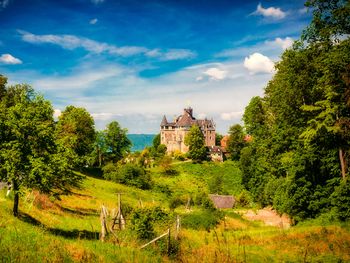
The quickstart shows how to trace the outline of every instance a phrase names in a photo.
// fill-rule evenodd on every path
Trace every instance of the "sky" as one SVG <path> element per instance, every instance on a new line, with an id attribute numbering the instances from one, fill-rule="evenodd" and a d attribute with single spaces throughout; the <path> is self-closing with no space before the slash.
<path id="1" fill-rule="evenodd" d="M 69 105 L 86 108 L 94 118 L 97 129 L 104 129 L 109 122 L 116 120 L 131 133 L 158 133 L 162 115 L 166 115 L 169 121 L 183 112 L 183 108 L 192 106 L 195 117 L 213 119 L 219 133 L 226 134 L 231 125 L 242 122 L 242 115 L 252 96 L 263 96 L 264 89 L 275 73 L 274 64 L 280 60 L 281 54 L 297 40 L 311 19 L 311 11 L 304 7 L 304 1 L 295 0 L 291 1 L 271 0 L 257 1 L 217 0 L 213 1 L 199 0 L 119 0 L 59 0 L 55 1 L 35 0 L 0 0 L 0 73 L 8 78 L 9 84 L 28 83 L 52 103 L 56 117 Z"/>

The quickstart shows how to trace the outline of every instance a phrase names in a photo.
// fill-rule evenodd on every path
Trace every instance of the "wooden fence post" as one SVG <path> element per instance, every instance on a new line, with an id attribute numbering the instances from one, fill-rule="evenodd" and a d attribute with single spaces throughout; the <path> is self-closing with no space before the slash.
<path id="1" fill-rule="evenodd" d="M 167 241 L 168 246 L 167 247 L 168 250 L 167 253 L 169 257 L 171 253 L 171 243 L 170 230 L 170 226 L 168 229 L 168 243 Z"/>

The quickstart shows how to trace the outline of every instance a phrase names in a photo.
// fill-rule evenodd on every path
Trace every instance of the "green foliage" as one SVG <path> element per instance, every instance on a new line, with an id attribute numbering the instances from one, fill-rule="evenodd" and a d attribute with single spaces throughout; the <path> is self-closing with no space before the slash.
<path id="1" fill-rule="evenodd" d="M 221 140 L 223 139 L 223 135 L 220 134 L 216 132 L 215 137 L 215 145 L 217 146 L 221 146 Z"/>
<path id="2" fill-rule="evenodd" d="M 236 124 L 232 126 L 231 126 L 228 133 L 229 133 L 229 138 L 227 144 L 227 150 L 230 155 L 231 160 L 239 160 L 241 151 L 245 144 L 244 139 L 245 136 L 242 125 Z"/>
<path id="3" fill-rule="evenodd" d="M 336 213 L 336 215 L 340 220 L 345 221 L 350 219 L 350 181 L 348 180 L 344 180 L 346 181 L 342 181 L 340 185 L 336 187 L 331 197 L 331 201 L 333 206 L 334 206 Z"/>
<path id="4" fill-rule="evenodd" d="M 170 156 L 166 155 L 165 155 L 158 161 L 158 165 L 161 169 L 161 172 L 166 175 L 177 175 L 178 173 L 178 172 L 172 165 L 172 158 Z"/>
<path id="5" fill-rule="evenodd" d="M 218 174 L 215 174 L 209 181 L 209 185 L 208 183 L 210 193 L 215 194 L 224 194 L 223 189 L 223 179 L 222 175 Z"/>
<path id="6" fill-rule="evenodd" d="M 311 43 L 324 42 L 330 42 L 335 40 L 339 41 L 341 37 L 350 33 L 350 24 L 349 20 L 350 14 L 350 6 L 348 0 L 308 0 L 305 5 L 310 8 L 312 8 L 313 14 L 313 18 L 310 25 L 304 31 L 302 39 L 307 41 Z"/>
<path id="7" fill-rule="evenodd" d="M 159 133 L 153 138 L 152 145 L 155 150 L 156 148 L 157 150 L 158 146 L 160 146 L 161 142 L 161 138 Z"/>
<path id="8" fill-rule="evenodd" d="M 188 156 L 192 159 L 193 162 L 201 162 L 207 159 L 207 151 L 205 145 L 204 136 L 200 129 L 197 125 L 193 125 L 190 129 L 189 133 L 186 135 L 185 139 L 185 143 L 189 148 Z"/>
<path id="9" fill-rule="evenodd" d="M 249 207 L 251 203 L 251 197 L 248 191 L 244 190 L 242 190 L 242 191 L 236 198 L 237 205 L 240 207 Z"/>
<path id="10" fill-rule="evenodd" d="M 104 178 L 110 180 L 127 185 L 136 187 L 142 189 L 150 189 L 152 186 L 152 182 L 151 178 L 150 173 L 141 166 L 129 163 L 125 164 L 116 164 L 110 163 L 102 168 Z"/>
<path id="11" fill-rule="evenodd" d="M 68 106 L 62 113 L 59 117 L 56 129 L 56 134 L 59 145 L 60 144 L 71 151 L 72 156 L 74 156 L 76 163 L 81 166 L 85 164 L 87 156 L 93 151 L 93 145 L 95 141 L 96 135 L 94 127 L 94 121 L 91 115 L 84 108 L 80 108 L 72 106 Z"/>
<path id="12" fill-rule="evenodd" d="M 173 153 L 172 151 L 172 156 L 173 156 L 175 160 L 184 161 L 186 158 L 186 154 L 179 151 L 174 151 Z"/>
<path id="13" fill-rule="evenodd" d="M 174 196 L 169 199 L 169 209 L 173 210 L 178 207 L 182 205 L 185 205 L 187 200 L 186 197 L 177 195 L 178 196 Z"/>
<path id="14" fill-rule="evenodd" d="M 282 56 L 282 60 L 276 64 L 277 71 L 273 78 L 268 84 L 263 98 L 254 97 L 246 108 L 243 118 L 247 132 L 252 135 L 253 141 L 247 146 L 241 150 L 240 162 L 242 171 L 242 183 L 251 193 L 253 199 L 263 205 L 272 205 L 280 212 L 288 213 L 297 222 L 336 210 L 341 217 L 342 211 L 346 211 L 348 206 L 347 201 L 343 199 L 344 207 L 338 208 L 340 202 L 334 201 L 339 198 L 338 191 L 347 191 L 343 183 L 339 186 L 339 180 L 345 181 L 349 173 L 350 125 L 349 83 L 350 41 L 347 36 L 340 40 L 339 36 L 349 32 L 349 4 L 340 0 L 325 1 L 321 0 L 309 0 L 307 5 L 313 7 L 313 19 L 311 24 L 305 32 L 302 40 L 307 40 L 308 43 L 296 42 L 292 48 L 285 51 Z"/>
<path id="15" fill-rule="evenodd" d="M 162 208 L 158 207 L 155 207 L 151 208 L 147 208 L 137 209 L 132 212 L 130 221 L 131 223 L 132 228 L 136 233 L 138 238 L 141 239 L 150 239 L 154 237 L 155 237 L 155 232 L 153 224 L 156 223 L 167 224 L 169 221 L 169 214 L 165 212 Z"/>
<path id="16" fill-rule="evenodd" d="M 202 210 L 204 211 L 196 211 L 189 214 L 184 215 L 182 218 L 182 226 L 185 228 L 193 229 L 198 230 L 202 229 L 208 231 L 216 226 L 222 219 L 224 215 L 222 212 L 218 211 L 206 210 Z"/>
<path id="17" fill-rule="evenodd" d="M 121 160 L 124 154 L 130 150 L 131 142 L 128 138 L 127 135 L 127 129 L 122 129 L 117 121 L 112 121 L 112 122 L 108 124 L 106 130 L 104 131 L 105 137 L 105 142 L 107 147 L 106 154 L 108 161 L 116 162 L 117 161 Z"/>
<path id="18" fill-rule="evenodd" d="M 0 100 L 0 181 L 11 182 L 14 193 L 14 205 L 13 212 L 16 217 L 18 213 L 19 192 L 25 188 L 33 188 L 48 193 L 54 193 L 58 194 L 66 191 L 72 186 L 77 186 L 82 177 L 72 172 L 72 166 L 71 151 L 61 145 L 56 143 L 54 135 L 55 133 L 55 127 L 53 117 L 53 110 L 51 104 L 38 94 L 30 87 L 26 85 L 20 85 L 5 87 L 6 79 L 0 77 L 2 85 L 1 92 L 4 93 Z"/>

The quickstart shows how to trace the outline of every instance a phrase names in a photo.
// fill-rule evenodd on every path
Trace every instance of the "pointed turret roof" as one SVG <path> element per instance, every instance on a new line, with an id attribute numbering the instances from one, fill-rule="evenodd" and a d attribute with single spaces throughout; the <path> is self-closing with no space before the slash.
<path id="1" fill-rule="evenodd" d="M 164 115 L 161 123 L 160 126 L 165 126 L 169 123 L 168 122 L 165 115 Z"/>

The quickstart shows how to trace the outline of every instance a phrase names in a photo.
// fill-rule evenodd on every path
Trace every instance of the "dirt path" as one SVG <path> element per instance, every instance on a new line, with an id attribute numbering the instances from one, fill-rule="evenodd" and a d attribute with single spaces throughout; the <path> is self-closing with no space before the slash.
<path id="1" fill-rule="evenodd" d="M 270 207 L 269 207 L 261 209 L 255 212 L 252 210 L 242 211 L 238 212 L 245 218 L 252 221 L 263 221 L 266 225 L 273 226 L 277 226 L 285 229 L 290 227 L 291 226 L 291 222 L 287 215 L 283 215 L 281 216 L 277 214 L 277 212 Z"/>

